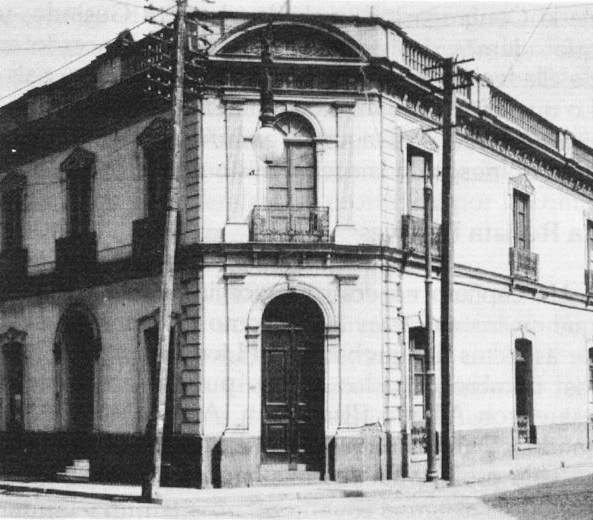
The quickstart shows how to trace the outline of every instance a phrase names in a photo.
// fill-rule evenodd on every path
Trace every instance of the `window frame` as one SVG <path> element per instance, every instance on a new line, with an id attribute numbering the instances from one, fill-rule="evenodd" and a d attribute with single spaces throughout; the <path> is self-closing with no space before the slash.
<path id="1" fill-rule="evenodd" d="M 12 342 L 4 345 L 3 350 L 6 379 L 6 391 L 5 389 L 7 403 L 6 408 L 6 430 L 12 432 L 24 432 L 24 348 L 22 344 L 17 342 Z M 18 386 L 18 390 L 14 388 L 15 384 L 15 374 L 10 373 L 16 368 L 18 369 L 18 377 L 16 377 L 16 386 Z M 16 394 L 20 397 L 18 404 L 14 402 Z M 18 367 L 14 366 L 18 363 Z"/>
<path id="2" fill-rule="evenodd" d="M 1 197 L 2 209 L 2 251 L 10 251 L 22 249 L 24 240 L 23 232 L 24 208 L 24 189 L 21 187 L 13 187 L 13 188 L 2 191 Z M 18 207 L 15 212 L 14 201 L 18 201 Z"/>
<path id="3" fill-rule="evenodd" d="M 172 181 L 173 139 L 171 135 L 164 135 L 142 144 L 143 168 L 145 180 L 144 184 L 145 200 L 145 216 L 150 219 L 160 219 L 164 220 L 166 216 L 170 187 Z M 152 163 L 153 157 L 150 156 L 158 149 L 164 149 L 168 147 L 168 160 L 163 161 L 165 168 L 160 168 Z M 155 186 L 159 187 L 161 194 L 157 198 Z M 153 168 L 157 170 L 157 172 L 153 171 Z"/>
<path id="4" fill-rule="evenodd" d="M 406 146 L 406 176 L 407 214 L 413 216 L 420 218 L 424 218 L 424 188 L 427 174 L 432 180 L 434 173 L 434 154 L 421 148 L 409 143 Z M 413 194 L 415 191 L 411 177 L 420 177 L 416 175 L 412 175 L 412 157 L 422 157 L 424 160 L 424 170 L 422 184 L 422 188 L 420 191 L 420 197 L 422 202 L 421 206 L 412 206 Z M 415 208 L 419 208 L 420 215 L 416 214 Z M 433 216 L 434 214 L 434 203 L 433 205 Z"/>
<path id="5" fill-rule="evenodd" d="M 93 197 L 92 174 L 92 168 L 89 166 L 84 167 L 66 172 L 67 196 L 68 213 L 67 222 L 68 236 L 80 236 L 89 233 L 92 229 L 92 201 Z"/>
<path id="6" fill-rule="evenodd" d="M 515 408 L 514 413 L 518 448 L 533 446 L 537 444 L 536 427 L 534 423 L 534 397 L 533 342 L 525 338 L 516 338 L 514 341 L 513 358 L 514 368 L 513 372 L 514 378 L 513 386 L 514 388 L 514 398 Z M 520 417 L 528 416 L 529 426 L 526 441 L 522 443 L 519 436 L 518 419 Z M 520 395 L 520 388 L 518 384 L 518 363 L 525 363 L 526 383 L 520 386 L 525 395 Z M 525 413 L 519 414 L 519 409 L 520 403 L 525 403 L 526 408 Z"/>
<path id="7" fill-rule="evenodd" d="M 0 387 L 2 393 L 0 401 L 0 430 L 8 432 L 23 432 L 26 428 L 26 412 L 27 408 L 25 399 L 27 366 L 26 362 L 25 345 L 27 334 L 26 332 L 11 327 L 5 332 L 0 335 L 0 379 L 4 380 L 6 383 Z M 14 420 L 14 414 L 11 408 L 11 394 L 9 385 L 10 379 L 8 372 L 11 358 L 17 357 L 20 367 L 19 387 L 20 393 L 19 413 L 20 419 L 18 422 Z"/>
<path id="8" fill-rule="evenodd" d="M 588 349 L 588 396 L 589 412 L 590 416 L 593 416 L 593 346 Z"/>
<path id="9" fill-rule="evenodd" d="M 138 427 L 141 433 L 145 433 L 150 421 L 153 395 L 151 395 L 153 386 L 151 367 L 150 350 L 146 335 L 151 329 L 156 329 L 156 339 L 158 348 L 159 309 L 143 317 L 138 320 L 138 341 L 139 353 L 137 388 L 138 402 L 145 404 L 138 406 Z M 181 373 L 180 362 L 182 337 L 181 332 L 180 316 L 174 312 L 171 316 L 171 331 L 173 335 L 170 340 L 169 357 L 168 383 L 172 389 L 172 395 L 167 397 L 167 404 L 171 411 L 171 419 L 169 435 L 179 434 L 181 430 L 181 412 L 179 406 L 179 397 L 181 393 Z M 156 371 L 159 368 L 155 366 Z"/>
<path id="10" fill-rule="evenodd" d="M 523 191 L 514 188 L 512 193 L 513 207 L 513 248 L 525 251 L 531 251 L 531 196 Z M 521 227 L 519 219 L 520 213 L 519 211 L 520 203 L 524 203 L 523 220 L 523 224 Z M 519 231 L 523 234 L 523 238 L 521 239 Z M 523 247 L 520 245 L 523 239 Z"/>
<path id="11" fill-rule="evenodd" d="M 274 163 L 265 167 L 265 204 L 269 206 L 282 207 L 317 207 L 319 203 L 318 182 L 318 172 L 317 149 L 315 132 L 313 126 L 305 116 L 294 112 L 285 112 L 278 115 L 275 122 L 275 126 L 279 128 L 286 120 L 289 129 L 288 133 L 281 129 L 280 131 L 285 135 L 284 139 L 286 166 L 286 188 L 282 187 L 270 187 L 271 181 L 274 175 L 274 169 L 281 168 L 285 166 L 279 166 Z M 310 188 L 313 196 L 313 200 L 312 204 L 305 205 L 292 203 L 292 199 L 296 190 L 294 181 L 296 177 L 294 174 L 293 153 L 298 146 L 306 146 L 311 150 L 312 165 L 308 167 L 312 169 L 312 188 Z M 270 191 L 274 189 L 286 189 L 286 204 L 271 203 Z M 291 137 L 290 128 L 292 121 L 301 122 L 299 126 L 307 132 L 308 137 Z"/>

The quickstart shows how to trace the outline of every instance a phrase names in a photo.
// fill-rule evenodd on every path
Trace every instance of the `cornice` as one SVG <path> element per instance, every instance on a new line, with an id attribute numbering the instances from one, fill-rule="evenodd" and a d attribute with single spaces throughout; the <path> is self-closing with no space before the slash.
<path id="1" fill-rule="evenodd" d="M 292 275 L 305 274 L 310 276 L 313 271 L 325 272 L 346 284 L 354 283 L 357 275 L 356 269 L 385 269 L 420 277 L 424 276 L 424 260 L 420 255 L 410 254 L 399 249 L 368 245 L 351 246 L 335 244 L 301 244 L 245 243 L 239 244 L 209 243 L 188 245 L 180 248 L 176 260 L 176 269 L 222 267 L 226 270 L 225 282 L 229 284 L 242 284 L 246 273 L 277 274 L 279 269 L 290 267 Z M 492 291 L 514 297 L 519 297 L 585 312 L 593 312 L 587 294 L 540 283 L 519 284 L 509 275 L 461 264 L 455 264 L 455 283 L 479 290 Z M 43 296 L 65 291 L 74 292 L 138 279 L 159 277 L 160 273 L 159 265 L 148 271 L 133 271 L 129 258 L 100 264 L 95 272 L 85 284 L 67 285 L 52 273 L 29 277 L 18 294 L 0 293 L 0 302 Z M 435 257 L 433 265 L 437 283 L 440 271 L 440 259 Z M 269 259 L 276 259 L 270 264 Z"/>

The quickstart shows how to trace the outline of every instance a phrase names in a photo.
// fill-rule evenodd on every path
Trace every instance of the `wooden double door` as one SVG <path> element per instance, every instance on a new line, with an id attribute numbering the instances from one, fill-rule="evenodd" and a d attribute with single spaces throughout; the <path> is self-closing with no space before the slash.
<path id="1" fill-rule="evenodd" d="M 270 318 L 278 317 L 289 318 L 282 321 L 269 321 L 264 318 L 262 336 L 262 463 L 285 464 L 293 470 L 302 465 L 311 470 L 322 470 L 325 446 L 324 436 L 324 366 L 322 321 L 317 313 L 298 304 L 308 304 L 302 297 L 291 302 L 289 297 L 283 303 L 298 303 L 288 307 L 296 313 L 291 317 L 286 315 L 290 312 L 270 313 Z"/>

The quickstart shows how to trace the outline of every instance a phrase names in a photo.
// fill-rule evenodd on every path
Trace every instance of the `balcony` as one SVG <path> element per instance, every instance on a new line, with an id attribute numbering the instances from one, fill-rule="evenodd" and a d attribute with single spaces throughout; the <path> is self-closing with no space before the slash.
<path id="1" fill-rule="evenodd" d="M 28 253 L 27 249 L 21 248 L 11 248 L 0 253 L 0 289 L 9 291 L 17 289 L 24 281 L 27 275 Z"/>
<path id="2" fill-rule="evenodd" d="M 537 282 L 538 264 L 538 255 L 528 250 L 511 247 L 509 252 L 510 254 L 510 267 L 511 277 L 532 282 Z"/>
<path id="3" fill-rule="evenodd" d="M 329 243 L 329 207 L 291 206 L 254 206 L 252 214 L 251 240 L 255 242 L 278 243 Z"/>
<path id="4" fill-rule="evenodd" d="M 97 263 L 97 240 L 96 233 L 91 231 L 55 239 L 55 245 L 56 267 L 56 272 L 60 277 L 79 281 L 86 280 L 88 276 L 94 273 Z"/>
<path id="5" fill-rule="evenodd" d="M 518 415 L 516 419 L 517 423 L 517 427 L 518 441 L 519 444 L 527 444 L 531 442 L 530 425 L 529 416 L 525 415 Z"/>
<path id="6" fill-rule="evenodd" d="M 425 248 L 424 219 L 410 215 L 403 215 L 402 220 L 402 236 L 403 250 L 424 256 Z M 441 224 L 432 223 L 432 252 L 433 256 L 441 257 Z"/>
<path id="7" fill-rule="evenodd" d="M 133 221 L 132 226 L 132 263 L 133 269 L 141 271 L 157 269 L 162 263 L 166 218 L 160 217 L 149 217 Z"/>

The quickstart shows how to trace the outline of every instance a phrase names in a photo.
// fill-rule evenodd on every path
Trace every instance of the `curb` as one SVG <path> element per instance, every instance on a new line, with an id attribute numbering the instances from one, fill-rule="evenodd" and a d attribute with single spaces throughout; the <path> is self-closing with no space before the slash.
<path id="1" fill-rule="evenodd" d="M 0 484 L 0 490 L 5 491 L 19 493 L 25 492 L 29 493 L 46 494 L 77 497 L 97 499 L 121 502 L 135 502 L 148 503 L 141 496 L 125 495 L 121 495 L 106 493 L 101 493 L 89 491 L 85 491 L 62 489 L 47 487 L 41 487 L 21 485 L 4 484 Z"/>
<path id="2" fill-rule="evenodd" d="M 199 489 L 197 495 L 193 497 L 171 497 L 163 496 L 159 499 L 148 501 L 144 499 L 139 495 L 132 495 L 76 490 L 55 488 L 50 485 L 46 486 L 30 486 L 19 484 L 0 484 L 0 490 L 16 493 L 29 493 L 66 496 L 122 502 L 151 503 L 171 505 L 177 503 L 182 503 L 186 504 L 191 501 L 197 504 L 219 503 L 222 498 L 228 503 L 237 502 L 246 503 L 261 502 L 263 493 L 239 493 L 235 496 L 199 496 Z M 270 501 L 304 500 L 376 497 L 396 495 L 403 496 L 402 490 L 384 489 L 361 489 L 351 488 L 343 489 L 330 488 L 324 489 L 299 490 L 265 494 L 265 500 Z"/>

